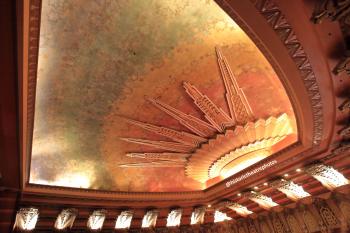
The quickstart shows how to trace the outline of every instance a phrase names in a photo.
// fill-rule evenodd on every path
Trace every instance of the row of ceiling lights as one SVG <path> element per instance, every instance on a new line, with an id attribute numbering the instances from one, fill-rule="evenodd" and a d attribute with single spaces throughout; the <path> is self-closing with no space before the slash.
<path id="1" fill-rule="evenodd" d="M 319 181 L 327 188 L 332 190 L 340 186 L 349 184 L 349 180 L 332 167 L 322 164 L 315 164 L 302 170 L 299 168 L 294 171 L 299 172 L 304 171 Z M 288 180 L 282 179 L 273 181 L 269 185 L 266 181 L 263 186 L 270 186 L 282 192 L 294 201 L 310 196 L 310 194 L 304 191 L 302 187 Z M 28 231 L 35 229 L 39 214 L 39 210 L 35 208 L 22 208 L 17 213 L 14 228 L 19 230 Z M 215 210 L 214 218 L 214 222 L 219 222 L 232 219 L 225 214 L 219 211 L 221 207 L 226 207 L 232 209 L 240 215 L 245 217 L 253 213 L 244 206 L 231 201 L 222 201 L 214 205 Z M 265 209 L 269 209 L 279 205 L 272 200 L 272 199 L 258 192 L 259 187 L 255 186 L 253 191 L 236 194 L 240 197 L 243 196 L 255 202 Z M 77 209 L 64 209 L 58 216 L 55 223 L 56 230 L 63 230 L 71 228 L 78 214 Z M 87 224 L 88 229 L 93 230 L 98 230 L 102 229 L 107 212 L 106 210 L 95 210 L 89 217 Z M 130 227 L 133 216 L 133 211 L 125 210 L 117 217 L 115 227 L 117 229 L 126 229 Z M 180 226 L 182 213 L 182 209 L 174 209 L 169 212 L 167 219 L 167 227 Z M 156 223 L 158 214 L 158 210 L 150 210 L 145 213 L 142 222 L 142 228 L 154 227 Z M 199 224 L 203 223 L 205 212 L 207 208 L 203 207 L 196 207 L 192 213 L 191 218 L 191 224 Z M 283 177 L 289 177 L 288 172 Z M 207 207 L 212 208 L 211 203 Z"/>

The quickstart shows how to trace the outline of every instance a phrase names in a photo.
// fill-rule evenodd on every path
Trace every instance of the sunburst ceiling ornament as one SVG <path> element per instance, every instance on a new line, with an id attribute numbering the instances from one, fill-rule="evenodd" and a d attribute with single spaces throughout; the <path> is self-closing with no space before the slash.
<path id="1" fill-rule="evenodd" d="M 189 129 L 191 133 L 129 119 L 122 117 L 129 123 L 170 139 L 173 141 L 161 141 L 133 138 L 120 138 L 125 141 L 161 149 L 163 151 L 156 153 L 147 153 L 139 152 L 125 154 L 129 157 L 137 158 L 139 162 L 133 163 L 121 164 L 120 167 L 184 167 L 187 176 L 203 183 L 212 178 L 219 177 L 226 178 L 269 156 L 275 152 L 274 147 L 279 143 L 296 137 L 288 115 L 284 113 L 277 117 L 271 116 L 266 119 L 256 119 L 243 91 L 239 86 L 228 63 L 219 48 L 216 49 L 217 62 L 226 91 L 225 96 L 229 111 L 228 114 L 214 103 L 196 87 L 188 82 L 184 82 L 183 86 L 187 94 L 192 98 L 193 102 L 203 113 L 206 121 L 182 112 L 156 99 L 148 99 L 153 105 L 177 120 L 182 125 Z"/>

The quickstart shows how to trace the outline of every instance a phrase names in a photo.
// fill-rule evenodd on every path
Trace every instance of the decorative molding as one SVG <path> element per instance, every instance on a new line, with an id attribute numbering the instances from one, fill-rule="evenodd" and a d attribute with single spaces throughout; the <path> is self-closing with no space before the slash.
<path id="1" fill-rule="evenodd" d="M 226 93 L 226 101 L 228 105 L 230 112 L 231 118 L 235 120 L 235 124 L 239 125 L 243 125 L 249 122 L 254 121 L 254 116 L 251 108 L 245 95 L 243 91 L 239 86 L 229 65 L 225 57 L 222 53 L 220 49 L 216 46 L 216 51 L 218 63 L 221 75 L 224 82 Z"/>
<path id="2" fill-rule="evenodd" d="M 342 112 L 343 112 L 350 109 L 350 99 L 345 99 L 347 100 L 344 100 L 340 106 L 337 108 Z"/>
<path id="3" fill-rule="evenodd" d="M 343 138 L 347 138 L 350 137 L 350 126 L 346 126 L 346 127 L 342 129 L 339 131 L 339 135 L 343 137 Z"/>
<path id="4" fill-rule="evenodd" d="M 315 1 L 315 5 L 314 10 L 312 14 L 311 21 L 316 24 L 321 23 L 324 19 L 328 19 L 331 21 L 338 21 L 342 30 L 346 48 L 343 54 L 344 57 L 341 60 L 335 67 L 333 71 L 336 75 L 345 71 L 349 76 L 350 72 L 350 50 L 349 46 L 350 32 L 350 0 L 319 0 Z"/>
<path id="5" fill-rule="evenodd" d="M 185 132 L 181 131 L 177 131 L 169 128 L 163 127 L 158 126 L 126 118 L 124 118 L 127 122 L 131 124 L 142 128 L 149 131 L 160 135 L 168 138 L 174 141 L 187 145 L 192 146 L 194 150 L 194 148 L 199 147 L 200 144 L 207 141 L 207 139 L 202 137 Z"/>
<path id="6" fill-rule="evenodd" d="M 171 151 L 183 153 L 189 153 L 193 151 L 193 148 L 190 146 L 179 143 L 174 142 L 162 141 L 155 141 L 143 139 L 131 138 L 119 138 L 127 142 L 129 142 L 147 146 L 153 147 L 166 150 L 167 151 Z"/>
<path id="7" fill-rule="evenodd" d="M 209 137 L 213 136 L 216 132 L 216 129 L 208 123 L 188 114 L 186 114 L 164 103 L 159 100 L 153 99 L 149 99 L 150 102 L 155 106 L 175 119 L 179 121 L 180 124 L 186 127 L 193 132 L 202 137 Z"/>
<path id="8" fill-rule="evenodd" d="M 143 153 L 127 153 L 129 157 L 138 158 L 144 160 L 132 163 L 124 164 L 120 164 L 121 167 L 163 167 L 184 167 L 187 176 L 202 183 L 204 183 L 211 178 L 220 177 L 228 177 L 235 170 L 240 171 L 269 156 L 274 152 L 270 149 L 279 143 L 292 143 L 284 138 L 295 135 L 288 114 L 282 114 L 277 117 L 271 116 L 266 119 L 259 119 L 255 121 L 252 110 L 245 96 L 243 91 L 239 86 L 235 78 L 225 57 L 219 48 L 215 48 L 219 70 L 224 83 L 225 89 L 226 101 L 230 111 L 231 118 L 227 113 L 217 106 L 205 95 L 200 92 L 194 85 L 184 82 L 183 85 L 188 95 L 192 98 L 193 102 L 203 113 L 209 123 L 201 124 L 190 129 L 196 133 L 195 135 L 126 118 L 127 122 L 147 130 L 169 138 L 176 142 L 160 141 L 152 141 L 144 139 L 120 138 L 125 141 L 158 148 L 167 151 L 178 152 L 182 154 L 189 154 L 185 162 L 166 159 L 165 152 L 160 152 L 154 155 Z M 190 120 L 199 123 L 198 119 L 189 116 L 159 101 L 151 99 L 150 101 L 157 107 L 178 120 L 182 120 L 182 124 L 186 126 L 190 125 Z M 208 125 L 217 131 L 204 133 L 212 137 L 203 137 L 203 127 Z M 157 158 L 150 162 L 151 157 Z"/>
<path id="9" fill-rule="evenodd" d="M 323 111 L 321 95 L 319 89 L 318 83 L 307 55 L 303 48 L 294 31 L 292 27 L 288 22 L 286 18 L 276 4 L 271 0 L 256 0 L 254 2 L 256 7 L 259 12 L 265 19 L 279 37 L 284 45 L 288 51 L 291 58 L 294 62 L 299 71 L 299 72 L 309 96 L 309 100 L 311 104 L 312 108 L 313 116 L 313 145 L 319 145 L 321 141 L 323 133 Z"/>
<path id="10" fill-rule="evenodd" d="M 114 195 L 117 196 L 121 195 L 126 197 L 129 196 L 141 195 L 155 197 L 161 196 L 164 197 L 169 194 L 179 197 L 186 197 L 183 195 L 195 195 L 199 198 L 191 198 L 188 200 L 201 200 L 203 191 L 183 192 L 148 193 L 146 192 L 137 193 L 127 192 L 95 190 L 85 190 L 70 188 L 42 186 L 44 185 L 27 184 L 27 187 L 31 190 L 36 189 L 42 189 L 44 190 L 76 192 L 81 194 L 88 193 L 98 193 L 102 195 L 109 194 L 109 198 Z M 307 77 L 303 78 L 307 88 L 313 108 L 314 124 L 313 141 L 315 145 L 319 144 L 318 138 L 322 137 L 323 120 L 322 115 L 322 104 L 321 99 L 314 89 L 316 89 L 312 83 L 315 77 L 310 77 L 308 82 L 307 83 Z M 205 137 L 211 134 L 208 132 L 215 132 L 215 130 L 207 123 L 189 115 L 176 115 L 178 112 L 169 111 L 169 114 L 176 116 L 180 123 L 199 135 Z M 27 156 L 29 159 L 31 151 L 30 147 L 33 129 L 34 115 L 35 89 L 36 77 L 28 78 L 28 95 L 27 99 L 28 103 L 28 115 L 26 128 L 28 129 L 28 144 Z M 35 40 L 38 44 L 39 36 L 40 20 L 38 21 L 33 18 L 29 25 L 33 33 L 30 41 L 35 46 Z M 37 55 L 38 51 L 29 50 L 29 58 L 37 62 Z M 40 8 L 33 7 L 35 8 L 31 8 L 31 16 L 40 15 Z M 260 10 L 263 0 L 254 1 L 258 10 L 262 15 L 262 10 Z M 31 0 L 29 4 L 36 6 L 41 6 L 41 0 Z M 208 134 L 205 134 L 193 126 L 200 125 L 207 130 Z M 33 74 L 35 71 L 35 76 L 36 76 L 36 69 L 31 69 L 29 68 L 29 74 Z M 291 42 L 293 41 L 299 45 L 300 43 L 293 33 L 294 38 Z M 253 169 L 263 165 L 263 163 L 258 163 L 251 168 Z M 301 66 L 293 59 L 299 69 L 301 73 Z M 276 4 L 274 7 L 281 13 Z M 298 143 L 288 148 L 294 148 Z M 275 33 L 279 33 L 274 27 Z M 293 31 L 289 24 L 290 31 Z M 284 41 L 284 45 L 290 50 L 286 45 Z M 319 114 L 319 110 L 321 110 L 321 115 Z M 276 154 L 280 154 L 283 152 L 279 152 Z M 289 32 L 289 29 L 284 31 Z M 34 67 L 33 62 L 31 67 Z M 253 34 L 248 32 L 251 36 Z M 35 39 L 35 35 L 37 35 L 36 40 Z M 261 50 L 266 53 L 264 49 Z M 176 199 L 175 201 L 183 199 Z M 269 19 L 266 16 L 265 19 Z M 255 37 L 255 43 L 257 40 Z M 158 100 L 154 101 L 158 103 Z M 199 124 L 196 120 L 199 120 Z M 283 164 L 287 162 L 286 160 Z"/>
<path id="11" fill-rule="evenodd" d="M 187 82 L 184 82 L 183 85 L 187 94 L 193 99 L 195 105 L 204 113 L 205 117 L 216 130 L 221 133 L 225 131 L 225 129 L 229 127 L 234 127 L 235 123 L 224 111 L 213 103 L 207 96 L 203 94 L 193 85 Z"/>

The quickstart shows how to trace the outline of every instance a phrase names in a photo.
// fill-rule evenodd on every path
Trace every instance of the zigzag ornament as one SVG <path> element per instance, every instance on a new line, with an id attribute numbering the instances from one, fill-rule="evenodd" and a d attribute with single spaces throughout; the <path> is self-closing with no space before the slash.
<path id="1" fill-rule="evenodd" d="M 182 112 L 156 99 L 148 99 L 152 104 L 175 119 L 195 134 L 188 133 L 129 119 L 126 119 L 129 123 L 171 139 L 176 142 L 145 140 L 147 139 L 121 138 L 125 141 L 153 147 L 164 150 L 156 153 L 128 153 L 127 156 L 144 161 L 119 165 L 123 167 L 183 167 L 187 176 L 202 183 L 209 179 L 223 175 L 222 173 L 229 174 L 238 168 L 243 169 L 268 156 L 272 153 L 272 147 L 294 133 L 288 114 L 283 114 L 278 117 L 272 117 L 256 120 L 242 89 L 238 85 L 226 59 L 218 48 L 216 48 L 218 66 L 226 91 L 225 96 L 230 111 L 230 115 L 217 106 L 205 95 L 200 92 L 195 86 L 184 81 L 183 85 L 187 94 L 192 98 L 194 103 L 204 114 L 209 123 Z"/>

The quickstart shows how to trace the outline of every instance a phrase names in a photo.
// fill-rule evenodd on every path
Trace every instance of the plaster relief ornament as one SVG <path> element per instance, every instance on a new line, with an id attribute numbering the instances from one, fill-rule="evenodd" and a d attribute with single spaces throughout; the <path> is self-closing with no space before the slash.
<path id="1" fill-rule="evenodd" d="M 300 186 L 291 181 L 282 179 L 281 180 L 277 180 L 271 183 L 270 186 L 277 189 L 287 195 L 288 198 L 294 201 L 310 196 L 310 194 L 304 191 L 304 189 Z"/>
<path id="2" fill-rule="evenodd" d="M 166 127 L 121 117 L 128 123 L 167 138 L 173 141 L 160 141 L 125 137 L 120 139 L 128 142 L 155 148 L 161 150 L 157 152 L 135 152 L 127 153 L 126 156 L 139 160 L 133 163 L 120 164 L 119 167 L 138 167 L 142 168 L 153 167 L 183 167 L 187 176 L 202 183 L 217 177 L 226 178 L 252 165 L 276 152 L 277 144 L 293 141 L 296 137 L 289 115 L 282 113 L 278 116 L 270 116 L 265 119 L 256 119 L 243 90 L 239 86 L 233 73 L 225 57 L 217 47 L 216 54 L 218 66 L 225 89 L 225 97 L 229 113 L 226 112 L 212 101 L 194 85 L 187 82 L 182 83 L 185 91 L 191 98 L 194 104 L 204 115 L 205 121 L 176 109 L 157 99 L 149 99 L 150 103 L 175 119 L 182 125 L 187 128 L 190 132 L 179 131 Z"/>
<path id="3" fill-rule="evenodd" d="M 230 201 L 223 201 L 219 203 L 218 207 L 220 208 L 225 207 L 230 209 L 234 211 L 238 214 L 243 217 L 247 217 L 249 215 L 254 213 L 248 209 L 246 209 L 248 208 L 237 203 Z"/>
<path id="4" fill-rule="evenodd" d="M 101 230 L 103 226 L 103 224 L 105 220 L 107 212 L 106 210 L 95 210 L 89 217 L 87 225 L 88 229 L 95 231 L 97 230 Z"/>
<path id="5" fill-rule="evenodd" d="M 148 211 L 147 211 L 143 218 L 142 223 L 142 228 L 154 227 L 156 224 L 157 219 L 158 215 L 159 212 L 156 210 L 150 210 Z"/>
<path id="6" fill-rule="evenodd" d="M 167 219 L 167 223 L 166 226 L 169 227 L 179 226 L 181 222 L 182 210 L 183 209 L 174 209 L 173 211 L 172 209 L 168 215 Z"/>
<path id="7" fill-rule="evenodd" d="M 191 225 L 196 224 L 202 224 L 204 221 L 204 217 L 206 209 L 205 207 L 196 207 L 193 211 L 191 217 Z"/>
<path id="8" fill-rule="evenodd" d="M 278 206 L 278 204 L 274 202 L 271 198 L 264 195 L 258 192 L 252 191 L 245 193 L 244 196 L 252 201 L 257 203 L 258 205 L 267 210 L 271 209 L 273 207 Z"/>
<path id="9" fill-rule="evenodd" d="M 217 222 L 221 222 L 229 220 L 232 220 L 232 218 L 227 216 L 227 214 L 219 211 L 217 209 L 214 214 L 214 220 L 215 224 Z"/>
<path id="10" fill-rule="evenodd" d="M 38 220 L 39 214 L 39 210 L 35 208 L 22 208 L 18 211 L 17 212 L 16 217 L 13 229 L 15 230 L 26 231 L 30 231 L 35 229 L 36 224 Z"/>
<path id="11" fill-rule="evenodd" d="M 131 211 L 122 211 L 118 217 L 117 218 L 116 222 L 115 229 L 126 229 L 130 228 L 131 223 L 133 215 L 133 212 Z"/>
<path id="12" fill-rule="evenodd" d="M 78 213 L 79 212 L 75 209 L 65 209 L 61 211 L 61 212 L 58 216 L 55 223 L 54 227 L 58 230 L 62 230 L 71 229 Z"/>
<path id="13" fill-rule="evenodd" d="M 305 171 L 323 184 L 324 186 L 330 190 L 332 190 L 338 187 L 349 184 L 349 180 L 347 179 L 340 173 L 332 167 L 327 165 L 321 164 L 315 164 L 306 168 Z"/>

